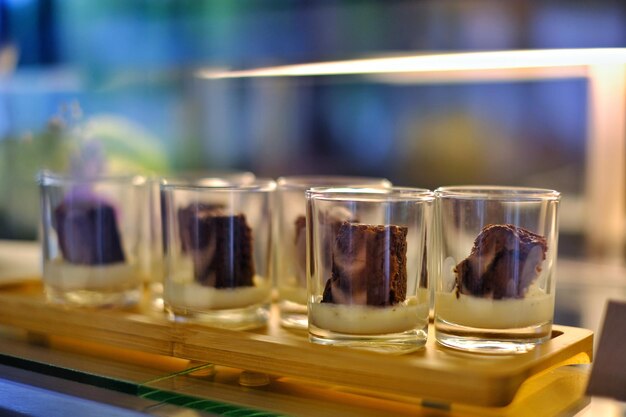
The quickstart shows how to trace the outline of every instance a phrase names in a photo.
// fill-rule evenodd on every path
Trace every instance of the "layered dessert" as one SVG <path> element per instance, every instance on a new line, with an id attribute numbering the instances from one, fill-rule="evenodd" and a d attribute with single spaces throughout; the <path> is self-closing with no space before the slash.
<path id="1" fill-rule="evenodd" d="M 105 202 L 88 199 L 82 200 L 71 200 L 61 203 L 53 212 L 53 222 L 57 235 L 62 258 L 46 261 L 46 283 L 58 290 L 67 291 L 79 290 L 112 291 L 133 287 L 139 283 L 140 279 L 133 266 L 127 261 L 123 248 L 114 207 Z"/>
<path id="2" fill-rule="evenodd" d="M 320 300 L 310 306 L 310 322 L 321 329 L 350 334 L 373 334 L 396 333 L 426 326 L 428 311 L 427 292 L 417 297 L 407 297 L 407 227 L 392 225 L 377 225 L 343 222 L 339 227 L 331 251 L 331 277 L 327 280 Z"/>
<path id="3" fill-rule="evenodd" d="M 255 275 L 253 256 L 252 231 L 248 224 L 244 214 L 227 214 L 221 206 L 201 204 L 193 204 L 179 210 L 178 215 L 182 251 L 188 255 L 188 263 L 179 265 L 166 286 L 166 298 L 171 304 L 191 308 L 225 309 L 245 307 L 268 300 L 269 287 L 263 278 Z"/>
<path id="4" fill-rule="evenodd" d="M 439 292 L 436 296 L 437 317 L 448 322 L 466 326 L 492 329 L 525 327 L 551 321 L 554 305 L 554 297 L 541 288 L 546 285 L 538 278 L 542 275 L 543 262 L 546 258 L 547 247 L 546 238 L 523 228 L 508 224 L 500 225 L 485 226 L 475 240 L 469 256 L 454 267 L 455 284 L 452 292 Z"/>

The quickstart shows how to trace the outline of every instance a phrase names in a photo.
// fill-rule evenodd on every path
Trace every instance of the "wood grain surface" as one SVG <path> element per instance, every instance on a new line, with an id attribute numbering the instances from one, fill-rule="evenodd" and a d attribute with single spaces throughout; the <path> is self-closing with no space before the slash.
<path id="1" fill-rule="evenodd" d="M 285 330 L 278 325 L 277 314 L 266 328 L 256 331 L 238 331 L 213 328 L 201 325 L 168 321 L 167 316 L 140 307 L 132 310 L 111 310 L 77 309 L 46 303 L 39 283 L 3 287 L 0 291 L 0 324 L 13 326 L 33 332 L 75 338 L 122 348 L 210 363 L 286 377 L 302 378 L 320 383 L 331 384 L 382 394 L 408 396 L 430 401 L 488 406 L 503 406 L 511 402 L 522 383 L 532 376 L 553 367 L 571 363 L 590 362 L 593 345 L 593 332 L 584 329 L 554 325 L 552 339 L 527 353 L 514 355 L 492 356 L 460 352 L 438 346 L 431 331 L 426 347 L 418 351 L 402 355 L 392 355 L 345 348 L 316 345 L 308 342 L 306 332 Z"/>

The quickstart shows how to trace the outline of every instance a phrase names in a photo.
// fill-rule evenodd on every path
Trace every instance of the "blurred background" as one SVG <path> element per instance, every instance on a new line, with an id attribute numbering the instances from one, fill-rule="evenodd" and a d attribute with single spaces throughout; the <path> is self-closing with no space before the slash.
<path id="1" fill-rule="evenodd" d="M 617 47 L 626 47 L 626 3 L 605 1 L 532 2 L 516 1 L 301 0 L 208 0 L 117 0 L 94 2 L 78 0 L 0 0 L 0 239 L 35 239 L 37 234 L 38 194 L 35 178 L 39 168 L 65 169 L 82 140 L 98 140 L 112 170 L 164 173 L 205 169 L 240 169 L 271 177 L 290 174 L 339 174 L 385 176 L 396 184 L 433 188 L 441 185 L 476 183 L 538 186 L 557 189 L 564 194 L 560 253 L 566 256 L 591 256 L 583 225 L 587 152 L 589 87 L 585 77 L 550 79 L 412 83 L 362 76 L 318 76 L 209 80 L 196 76 L 199 69 L 239 69 L 321 61 L 447 51 Z"/>
<path id="2" fill-rule="evenodd" d="M 200 76 L 200 71 L 217 72 L 317 62 L 447 52 L 566 48 L 626 48 L 626 2 L 602 0 L 537 1 L 517 0 L 55 0 L 0 0 L 0 241 L 0 258 L 23 262 L 20 254 L 35 254 L 25 262 L 32 267 L 40 258 L 37 243 L 17 245 L 17 252 L 6 251 L 20 240 L 36 240 L 39 226 L 39 193 L 36 179 L 39 169 L 68 170 L 73 159 L 105 156 L 109 171 L 157 174 L 209 170 L 246 170 L 264 177 L 299 174 L 335 174 L 385 177 L 398 185 L 432 188 L 456 184 L 500 184 L 551 188 L 562 192 L 555 322 L 600 331 L 607 299 L 626 299 L 626 57 L 620 65 L 578 69 L 568 75 L 511 79 L 497 71 L 479 79 L 417 78 L 398 76 L 344 75 L 211 79 Z"/>

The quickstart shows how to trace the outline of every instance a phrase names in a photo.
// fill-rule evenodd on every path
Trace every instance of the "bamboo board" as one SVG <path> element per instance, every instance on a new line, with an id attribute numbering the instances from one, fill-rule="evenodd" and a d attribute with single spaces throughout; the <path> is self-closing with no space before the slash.
<path id="1" fill-rule="evenodd" d="M 530 377 L 552 367 L 569 363 L 585 363 L 590 362 L 594 336 L 590 330 L 554 325 L 552 339 L 528 353 L 508 356 L 488 356 L 455 351 L 437 345 L 431 332 L 426 348 L 406 355 L 394 356 L 344 348 L 316 345 L 309 343 L 305 332 L 295 332 L 282 329 L 274 319 L 268 327 L 259 331 L 236 331 L 168 321 L 166 317 L 141 308 L 123 311 L 107 310 L 73 309 L 46 303 L 39 283 L 6 287 L 0 290 L 0 324 L 18 327 L 33 332 L 63 336 L 156 354 L 171 356 L 282 376 L 300 378 L 320 383 L 337 385 L 366 392 L 415 398 L 446 404 L 455 403 L 489 406 L 503 406 L 511 402 L 522 383 Z"/>

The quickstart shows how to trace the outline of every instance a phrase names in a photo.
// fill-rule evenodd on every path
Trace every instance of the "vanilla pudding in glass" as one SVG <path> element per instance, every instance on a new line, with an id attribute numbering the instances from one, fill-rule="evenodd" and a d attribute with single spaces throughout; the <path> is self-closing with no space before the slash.
<path id="1" fill-rule="evenodd" d="M 277 183 L 275 219 L 276 235 L 275 243 L 276 285 L 278 292 L 278 300 L 281 318 L 281 324 L 285 327 L 307 329 L 306 263 L 306 206 L 305 191 L 311 187 L 332 186 L 346 186 L 380 188 L 388 188 L 392 185 L 387 179 L 379 178 L 342 176 L 286 176 L 278 179 Z M 337 210 L 330 215 L 340 219 L 349 220 L 351 213 L 345 210 Z"/>
<path id="2" fill-rule="evenodd" d="M 257 179 L 247 184 L 237 184 L 209 182 L 201 184 L 162 181 L 161 188 L 163 205 L 165 256 L 164 304 L 171 319 L 178 320 L 202 322 L 212 326 L 236 329 L 246 329 L 264 326 L 268 320 L 271 290 L 270 265 L 272 196 L 276 186 L 273 180 Z"/>
<path id="3" fill-rule="evenodd" d="M 90 176 L 82 177 L 42 172 L 39 177 L 42 210 L 43 278 L 44 287 L 47 298 L 51 302 L 93 307 L 118 307 L 134 305 L 139 302 L 142 292 L 142 282 L 138 254 L 140 239 L 140 219 L 144 214 L 145 178 L 137 176 Z"/>
<path id="4" fill-rule="evenodd" d="M 433 193 L 428 190 L 398 187 L 385 189 L 346 187 L 311 188 L 307 193 L 307 273 L 309 278 L 307 295 L 309 338 L 314 343 L 355 347 L 390 352 L 411 351 L 426 344 L 429 308 L 427 247 L 432 219 Z M 337 212 L 348 214 L 347 218 L 337 216 Z"/>
<path id="5" fill-rule="evenodd" d="M 460 186 L 437 188 L 435 252 L 437 257 L 435 287 L 435 333 L 438 342 L 449 347 L 487 353 L 523 353 L 550 338 L 554 311 L 554 292 L 558 235 L 557 214 L 560 195 L 557 191 L 530 188 L 487 186 Z"/>

